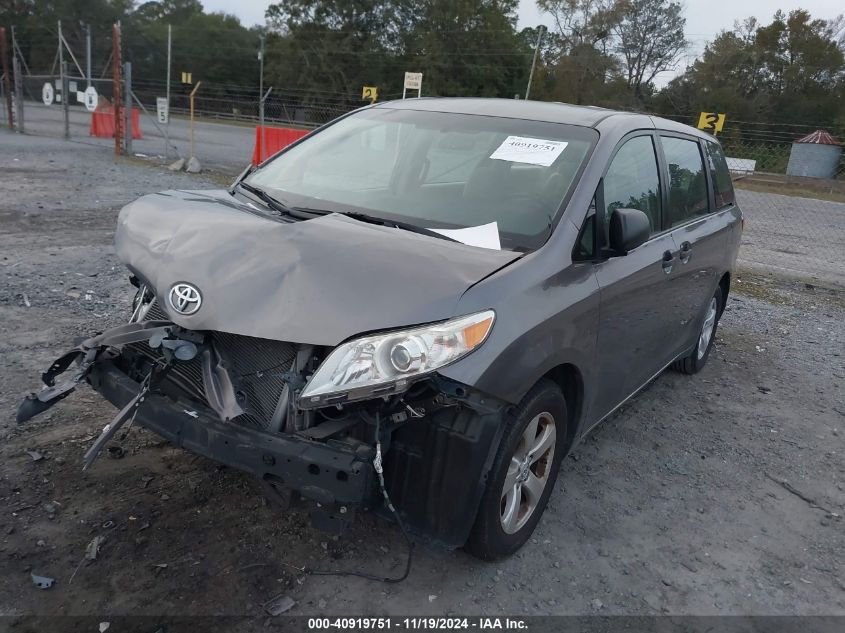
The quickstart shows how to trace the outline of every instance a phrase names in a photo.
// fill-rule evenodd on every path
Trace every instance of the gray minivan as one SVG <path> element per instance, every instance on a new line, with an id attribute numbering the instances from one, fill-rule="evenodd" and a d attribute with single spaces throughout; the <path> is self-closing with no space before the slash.
<path id="1" fill-rule="evenodd" d="M 168 191 L 143 197 L 121 210 L 114 245 L 137 289 L 129 322 L 91 337 L 55 361 L 42 377 L 46 387 L 24 399 L 17 416 L 22 422 L 68 395 L 83 380 L 121 409 L 83 458 L 86 469 L 125 423 L 143 425 L 177 445 L 252 474 L 273 499 L 306 507 L 319 527 L 336 530 L 346 526 L 360 509 L 394 518 L 407 536 L 433 545 L 461 547 L 484 559 L 509 555 L 529 539 L 547 503 L 563 458 L 588 432 L 669 365 L 690 375 L 706 364 L 729 290 L 743 224 L 725 158 L 716 139 L 685 125 L 651 116 L 560 104 L 509 100 L 428 98 L 388 102 L 357 110 L 315 131 L 244 174 L 226 191 Z M 72 367 L 70 379 L 55 379 Z"/>

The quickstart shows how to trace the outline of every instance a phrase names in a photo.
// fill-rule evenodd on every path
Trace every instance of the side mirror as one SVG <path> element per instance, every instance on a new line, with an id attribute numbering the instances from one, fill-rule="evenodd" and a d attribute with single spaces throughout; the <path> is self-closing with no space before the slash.
<path id="1" fill-rule="evenodd" d="M 640 210 L 627 208 L 617 208 L 611 213 L 609 228 L 609 245 L 614 252 L 623 255 L 643 244 L 648 240 L 651 232 L 650 222 L 648 216 Z"/>

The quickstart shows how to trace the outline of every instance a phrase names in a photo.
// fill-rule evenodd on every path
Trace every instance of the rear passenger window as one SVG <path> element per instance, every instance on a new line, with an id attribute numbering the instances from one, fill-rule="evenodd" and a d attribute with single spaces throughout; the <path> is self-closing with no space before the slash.
<path id="1" fill-rule="evenodd" d="M 618 208 L 633 208 L 644 212 L 650 220 L 652 233 L 658 231 L 660 226 L 660 193 L 659 176 L 652 136 L 640 136 L 629 140 L 617 152 L 604 178 L 605 227 L 613 211 Z"/>
<path id="2" fill-rule="evenodd" d="M 711 178 L 713 185 L 716 210 L 731 205 L 736 201 L 729 169 L 721 147 L 717 144 L 708 142 L 706 144 L 711 173 Z"/>
<path id="3" fill-rule="evenodd" d="M 671 226 L 679 225 L 697 216 L 705 215 L 709 212 L 705 173 L 699 143 L 695 141 L 672 137 L 660 137 L 669 171 L 669 215 Z"/>

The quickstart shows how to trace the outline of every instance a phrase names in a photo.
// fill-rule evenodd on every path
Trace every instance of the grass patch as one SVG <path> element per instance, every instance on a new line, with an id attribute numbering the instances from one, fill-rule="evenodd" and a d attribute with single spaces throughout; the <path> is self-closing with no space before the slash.
<path id="1" fill-rule="evenodd" d="M 761 300 L 769 303 L 794 307 L 806 306 L 810 302 L 826 303 L 845 310 L 845 290 L 836 286 L 821 285 L 815 280 L 768 275 L 746 269 L 737 270 L 730 289 L 731 294 L 735 294 Z"/>

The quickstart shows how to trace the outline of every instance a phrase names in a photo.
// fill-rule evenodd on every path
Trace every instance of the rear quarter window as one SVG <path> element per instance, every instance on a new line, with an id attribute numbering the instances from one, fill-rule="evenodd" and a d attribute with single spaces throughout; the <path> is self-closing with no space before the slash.
<path id="1" fill-rule="evenodd" d="M 735 196 L 729 169 L 723 152 L 720 146 L 714 143 L 708 142 L 706 143 L 709 166 L 711 171 L 715 200 L 715 205 L 717 209 L 723 208 L 735 203 Z"/>

